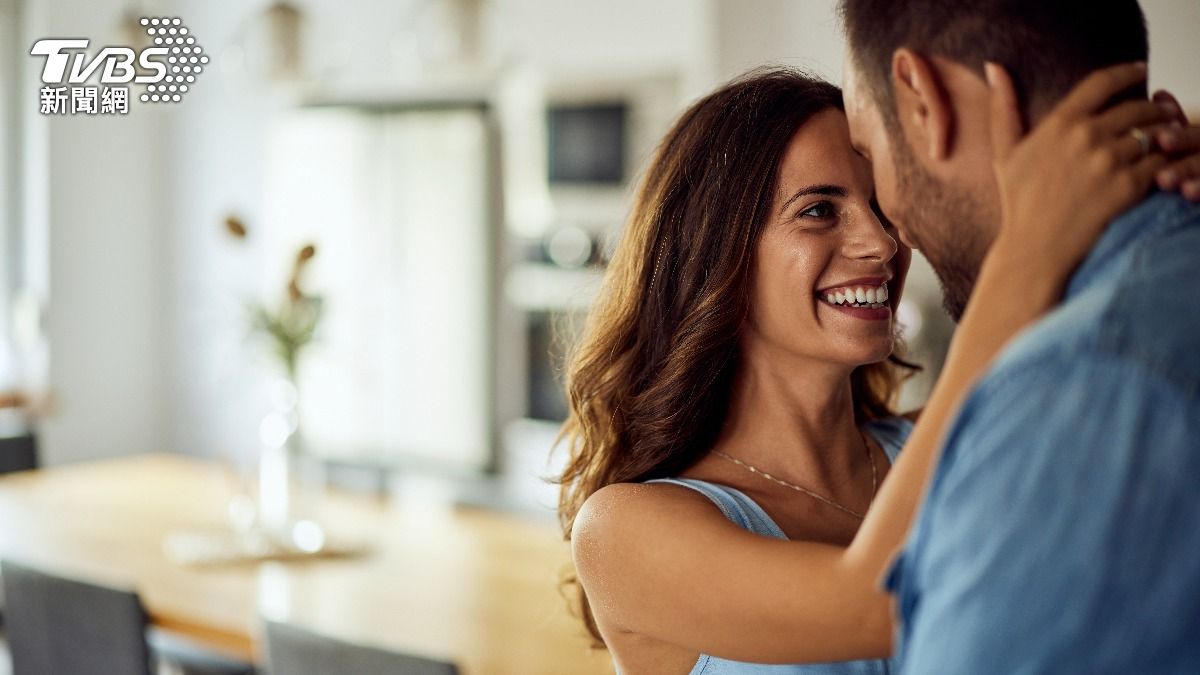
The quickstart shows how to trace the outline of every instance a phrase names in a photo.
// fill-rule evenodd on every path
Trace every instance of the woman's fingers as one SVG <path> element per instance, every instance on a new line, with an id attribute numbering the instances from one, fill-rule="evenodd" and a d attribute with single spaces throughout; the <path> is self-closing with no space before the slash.
<path id="1" fill-rule="evenodd" d="M 1171 155 L 1177 155 L 1194 153 L 1200 150 L 1200 127 L 1194 126 L 1182 126 L 1175 122 L 1164 125 L 1159 125 L 1146 130 L 1152 134 L 1158 148 Z"/>
<path id="2" fill-rule="evenodd" d="M 1159 172 L 1176 166 L 1181 191 L 1195 190 L 1200 196 L 1200 167 L 1188 157 L 1170 157 L 1159 149 L 1157 141 L 1160 133 L 1168 133 L 1178 117 L 1176 108 L 1164 97 L 1157 103 L 1144 99 L 1111 101 L 1145 81 L 1145 64 L 1137 63 L 1106 68 L 1083 79 L 1037 126 L 1014 143 L 1013 136 L 1018 127 L 1010 107 L 1012 83 L 1003 69 L 984 64 L 989 86 L 992 137 L 996 155 L 994 162 L 1000 192 L 1003 227 L 1023 241 L 1045 242 L 1045 249 L 1069 262 L 1076 262 L 1093 244 L 1107 222 L 1143 197 L 1155 182 Z M 1186 137 L 1172 138 L 1178 144 L 1200 143 L 1189 131 Z M 1050 230 L 1036 226 L 1048 222 L 1059 224 Z"/>
<path id="3" fill-rule="evenodd" d="M 1073 196 L 1082 213 L 1088 214 L 1077 225 L 1058 233 L 1062 244 L 1077 255 L 1094 244 L 1096 237 L 1110 219 L 1141 199 L 1153 183 L 1157 172 L 1166 164 L 1167 160 L 1162 154 L 1154 153 L 1109 172 L 1093 174 L 1092 189 L 1086 192 L 1075 192 Z"/>
<path id="4" fill-rule="evenodd" d="M 1097 151 L 1100 157 L 1107 158 L 1116 166 L 1122 166 L 1136 162 L 1155 151 L 1153 137 L 1145 131 L 1139 130 L 1135 131 L 1131 128 L 1124 133 L 1116 136 L 1109 141 Z"/>
<path id="5" fill-rule="evenodd" d="M 1200 201 L 1200 155 L 1192 155 L 1182 159 L 1170 160 L 1156 174 L 1155 178 L 1157 186 L 1161 189 L 1167 191 L 1177 190 L 1191 201 Z"/>
<path id="6" fill-rule="evenodd" d="M 1156 185 L 1163 190 L 1178 190 L 1191 201 L 1200 201 L 1200 126 L 1180 126 L 1176 121 L 1170 123 L 1147 129 L 1152 135 L 1158 148 L 1168 156 L 1168 162 L 1156 175 Z"/>
<path id="7" fill-rule="evenodd" d="M 990 126 L 994 159 L 999 160 L 1005 158 L 1020 141 L 1024 134 L 1017 94 L 1011 78 L 1006 70 L 998 64 L 988 62 L 984 64 L 985 76 L 988 83 L 990 96 Z"/>
<path id="8" fill-rule="evenodd" d="M 1095 119 L 1095 128 L 1099 133 L 1112 135 L 1128 133 L 1134 127 L 1144 127 L 1164 124 L 1175 120 L 1176 112 L 1170 105 L 1143 100 L 1136 100 L 1120 103 L 1098 115 Z"/>
<path id="9" fill-rule="evenodd" d="M 1187 126 L 1188 120 L 1182 108 L 1175 96 L 1166 90 L 1158 90 L 1152 95 L 1151 100 L 1167 107 L 1175 109 L 1175 120 L 1181 124 Z"/>
<path id="10" fill-rule="evenodd" d="M 1116 95 L 1146 80 L 1147 74 L 1146 62 L 1134 62 L 1109 67 L 1093 72 L 1076 85 L 1055 108 L 1052 114 L 1059 114 L 1072 119 L 1090 114 L 1098 110 Z"/>
<path id="11" fill-rule="evenodd" d="M 1163 154 L 1153 153 L 1142 158 L 1134 164 L 1128 172 L 1127 185 L 1120 186 L 1130 191 L 1133 200 L 1142 197 L 1153 186 L 1157 173 L 1165 167 L 1169 160 Z"/>

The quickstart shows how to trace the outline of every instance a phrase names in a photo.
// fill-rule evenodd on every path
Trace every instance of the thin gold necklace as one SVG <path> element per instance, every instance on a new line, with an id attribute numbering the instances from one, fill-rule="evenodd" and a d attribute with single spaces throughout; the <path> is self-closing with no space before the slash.
<path id="1" fill-rule="evenodd" d="M 864 514 L 844 506 L 827 497 L 806 488 L 778 478 L 752 465 L 731 456 L 719 450 L 714 449 L 713 453 L 731 462 L 780 485 L 802 493 L 855 517 L 860 520 L 866 518 Z M 878 488 L 878 475 L 876 462 L 869 442 L 860 429 L 860 436 L 862 436 L 872 471 L 872 503 Z"/>

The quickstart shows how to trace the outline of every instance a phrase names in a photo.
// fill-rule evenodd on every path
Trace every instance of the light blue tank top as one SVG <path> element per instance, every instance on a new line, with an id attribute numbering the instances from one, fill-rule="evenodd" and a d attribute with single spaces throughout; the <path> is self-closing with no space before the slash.
<path id="1" fill-rule="evenodd" d="M 758 664 L 733 661 L 701 654 L 688 675 L 885 675 L 898 671 L 892 660 L 887 659 L 795 665 Z M 684 478 L 653 479 L 645 482 L 666 482 L 681 485 L 700 492 L 713 502 L 729 520 L 746 530 L 766 536 L 782 539 L 787 538 L 782 530 L 759 505 L 742 492 L 734 488 L 701 480 Z M 890 461 L 894 461 L 912 429 L 912 424 L 907 418 L 894 417 L 870 422 L 862 428 L 879 442 Z"/>

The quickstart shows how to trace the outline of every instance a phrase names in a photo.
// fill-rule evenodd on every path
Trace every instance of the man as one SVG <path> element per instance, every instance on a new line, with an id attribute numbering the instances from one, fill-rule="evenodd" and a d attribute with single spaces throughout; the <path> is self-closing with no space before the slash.
<path id="1" fill-rule="evenodd" d="M 903 625 L 897 653 L 906 673 L 1200 673 L 1200 294 L 1189 290 L 1200 267 L 1200 209 L 1176 194 L 1154 193 L 1115 219 L 1074 275 L 1059 308 L 1011 343 L 962 406 L 945 439 L 942 460 L 905 550 L 889 576 Z M 927 0 L 841 0 L 848 41 L 846 100 L 853 142 L 873 163 L 880 206 L 907 242 L 923 252 L 941 279 L 947 308 L 956 318 L 963 312 L 984 255 L 1000 228 L 999 197 L 993 171 L 985 61 L 1002 65 L 1015 84 L 1027 123 L 1032 128 L 1074 84 L 1095 68 L 1148 58 L 1144 19 L 1135 1 Z"/>

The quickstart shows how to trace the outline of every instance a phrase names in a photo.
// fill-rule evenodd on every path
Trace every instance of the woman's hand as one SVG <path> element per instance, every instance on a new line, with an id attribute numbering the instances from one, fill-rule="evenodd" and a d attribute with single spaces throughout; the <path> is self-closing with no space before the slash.
<path id="1" fill-rule="evenodd" d="M 1013 83 L 1004 68 L 991 63 L 984 65 L 992 96 L 992 134 L 995 171 L 1000 193 L 1002 224 L 992 257 L 1019 256 L 1024 267 L 1057 290 L 1093 245 L 1110 220 L 1143 198 L 1161 170 L 1168 168 L 1169 158 L 1155 148 L 1156 136 L 1169 133 L 1180 116 L 1178 106 L 1165 101 L 1132 100 L 1107 107 L 1108 100 L 1146 79 L 1145 63 L 1125 64 L 1100 70 L 1085 78 L 1026 135 L 1023 130 Z M 1179 128 L 1171 139 L 1179 147 L 1200 142 L 1198 131 Z M 1189 174 L 1179 184 L 1188 184 L 1192 172 L 1200 173 L 1195 156 L 1172 166 L 1176 172 Z"/>
<path id="2" fill-rule="evenodd" d="M 1168 124 L 1154 130 L 1154 138 L 1159 148 L 1169 156 L 1170 163 L 1159 171 L 1156 177 L 1157 186 L 1164 191 L 1179 190 L 1189 201 L 1200 202 L 1200 126 L 1190 125 L 1181 107 L 1173 95 L 1168 92 L 1160 90 L 1152 97 L 1155 102 L 1175 111 L 1176 117 Z"/>

